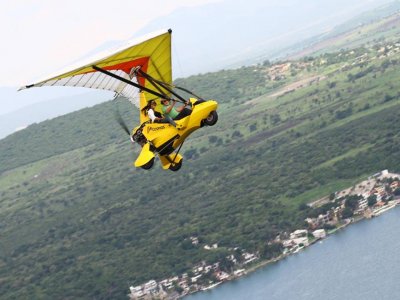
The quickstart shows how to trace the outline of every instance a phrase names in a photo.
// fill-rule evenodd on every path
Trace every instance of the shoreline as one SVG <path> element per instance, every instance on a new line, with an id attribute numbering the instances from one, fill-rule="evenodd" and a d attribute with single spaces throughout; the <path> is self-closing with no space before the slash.
<path id="1" fill-rule="evenodd" d="M 246 269 L 245 270 L 245 274 L 241 276 L 236 276 L 235 279 L 242 277 L 249 273 L 253 272 L 260 268 L 279 261 L 291 255 L 295 254 L 304 249 L 310 247 L 314 244 L 327 238 L 334 233 L 360 221 L 369 219 L 380 216 L 382 214 L 394 208 L 400 204 L 400 202 L 395 201 L 397 202 L 388 204 L 382 208 L 375 210 L 370 218 L 364 216 L 360 216 L 355 218 L 351 218 L 349 222 L 342 224 L 338 227 L 330 231 L 328 231 L 326 237 L 324 238 L 313 239 L 308 245 L 303 247 L 297 252 L 291 252 L 286 254 L 282 254 L 276 258 L 265 261 L 261 261 L 257 264 Z"/>
<path id="2" fill-rule="evenodd" d="M 352 218 L 347 222 L 332 230 L 327 232 L 326 238 L 319 238 L 311 240 L 308 245 L 303 247 L 299 249 L 295 252 L 291 252 L 283 254 L 269 260 L 264 260 L 254 264 L 248 268 L 244 268 L 244 271 L 242 275 L 232 275 L 227 279 L 223 281 L 220 281 L 195 292 L 184 295 L 180 298 L 197 293 L 203 291 L 209 291 L 218 286 L 226 282 L 237 280 L 248 275 L 249 274 L 254 272 L 261 268 L 265 267 L 271 264 L 281 261 L 287 257 L 297 253 L 302 250 L 311 246 L 314 244 L 327 238 L 331 235 L 344 228 L 352 224 L 354 224 L 360 221 L 369 219 L 380 216 L 382 214 L 394 208 L 400 204 L 400 200 L 395 200 L 391 203 L 389 203 L 383 207 L 379 208 L 372 212 L 371 218 L 368 218 L 364 215 Z"/>

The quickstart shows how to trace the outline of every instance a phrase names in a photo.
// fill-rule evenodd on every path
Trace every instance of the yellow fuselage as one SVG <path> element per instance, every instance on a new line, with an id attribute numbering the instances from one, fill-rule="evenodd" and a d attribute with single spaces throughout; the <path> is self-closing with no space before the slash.
<path id="1" fill-rule="evenodd" d="M 192 98 L 190 100 L 193 105 L 192 108 L 192 113 L 188 116 L 180 120 L 176 120 L 177 128 L 168 123 L 146 123 L 142 128 L 142 133 L 145 137 L 149 145 L 142 148 L 142 151 L 135 163 L 135 167 L 139 167 L 147 163 L 150 159 L 154 158 L 155 153 L 159 154 L 161 158 L 166 155 L 167 160 L 165 165 L 162 158 L 163 168 L 168 168 L 169 157 L 172 157 L 173 162 L 179 162 L 182 158 L 179 154 L 171 154 L 174 150 L 178 148 L 192 132 L 203 126 L 203 121 L 209 116 L 212 111 L 216 111 L 218 104 L 215 100 L 209 100 L 196 104 L 196 99 Z M 140 127 L 133 129 L 135 131 Z"/>

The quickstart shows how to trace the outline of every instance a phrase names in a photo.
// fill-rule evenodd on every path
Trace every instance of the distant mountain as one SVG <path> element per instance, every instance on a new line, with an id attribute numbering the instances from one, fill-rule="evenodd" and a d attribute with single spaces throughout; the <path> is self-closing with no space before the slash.
<path id="1" fill-rule="evenodd" d="M 18 87 L 10 87 L 0 86 L 0 116 L 6 114 L 10 113 L 17 110 L 29 105 L 41 102 L 48 100 L 79 95 L 82 95 L 90 93 L 99 93 L 99 91 L 91 90 L 84 88 L 58 87 L 46 87 L 34 88 L 27 90 L 18 91 Z M 104 91 L 100 93 L 104 95 Z"/>
<path id="2" fill-rule="evenodd" d="M 326 35 L 328 37 L 332 37 L 337 35 L 354 29 L 358 27 L 367 25 L 394 14 L 399 12 L 400 8 L 400 1 L 398 0 L 381 6 L 373 10 L 366 11 L 355 17 L 337 26 Z"/>
<path id="3" fill-rule="evenodd" d="M 335 27 L 331 30 L 323 34 L 315 36 L 309 39 L 304 40 L 285 49 L 280 53 L 279 58 L 296 59 L 303 56 L 329 52 L 334 52 L 343 49 L 355 48 L 368 43 L 374 43 L 378 40 L 382 42 L 388 39 L 396 39 L 400 30 L 398 26 L 400 18 L 400 1 L 397 1 L 384 5 L 374 10 L 363 13 Z"/>
<path id="4" fill-rule="evenodd" d="M 183 77 L 197 73 L 201 73 L 240 66 L 246 64 L 257 62 L 275 57 L 280 50 L 303 40 L 328 31 L 334 27 L 360 14 L 390 2 L 392 0 L 372 0 L 368 1 L 350 0 L 323 1 L 317 0 L 300 1 L 296 0 L 279 0 L 269 1 L 259 0 L 237 1 L 226 0 L 197 7 L 183 8 L 152 22 L 136 33 L 140 35 L 161 28 L 172 28 L 174 32 L 173 40 L 174 72 L 174 77 Z"/>
<path id="5" fill-rule="evenodd" d="M 0 139 L 16 131 L 34 123 L 37 123 L 87 107 L 95 105 L 110 99 L 111 99 L 110 93 L 105 93 L 101 91 L 92 91 L 81 94 L 62 97 L 44 101 L 36 102 L 44 98 L 36 98 L 34 97 L 42 94 L 34 92 L 40 89 L 32 89 L 33 93 L 32 98 L 28 99 L 34 104 L 29 104 L 22 108 L 0 115 Z M 4 89 L 0 89 L 0 93 L 4 92 L 7 96 L 1 96 L 5 99 L 12 99 L 15 94 L 14 90 L 2 88 Z M 21 94 L 19 94 L 18 100 L 14 98 L 14 101 L 21 100 Z M 57 96 L 57 89 L 53 89 L 53 90 Z M 46 88 L 44 90 L 43 96 L 46 92 Z"/>

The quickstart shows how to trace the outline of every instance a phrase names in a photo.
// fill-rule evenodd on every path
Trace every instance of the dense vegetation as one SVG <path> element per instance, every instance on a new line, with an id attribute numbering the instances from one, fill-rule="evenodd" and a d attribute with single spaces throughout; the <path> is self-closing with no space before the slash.
<path id="1" fill-rule="evenodd" d="M 162 171 L 158 164 L 150 171 L 134 169 L 132 163 L 139 147 L 132 146 L 114 119 L 114 110 L 118 108 L 131 127 L 137 120 L 130 106 L 122 101 L 106 103 L 32 126 L 0 141 L 0 298 L 9 299 L 34 298 L 43 299 L 124 299 L 129 287 L 151 279 L 160 279 L 184 272 L 200 261 L 214 262 L 224 257 L 234 247 L 260 252 L 266 257 L 271 257 L 266 242 L 280 232 L 302 227 L 309 210 L 304 204 L 356 182 L 361 178 L 383 169 L 400 171 L 400 114 L 399 72 L 400 54 L 395 44 L 380 44 L 373 47 L 363 48 L 273 65 L 268 62 L 255 66 L 195 76 L 177 80 L 177 84 L 192 89 L 204 97 L 212 97 L 220 102 L 220 120 L 216 126 L 199 130 L 184 145 L 185 162 L 182 169 L 176 173 Z M 211 251 L 204 250 L 203 245 L 218 243 L 219 249 Z M 196 247 L 189 241 L 191 236 L 199 236 L 200 244 Z"/>

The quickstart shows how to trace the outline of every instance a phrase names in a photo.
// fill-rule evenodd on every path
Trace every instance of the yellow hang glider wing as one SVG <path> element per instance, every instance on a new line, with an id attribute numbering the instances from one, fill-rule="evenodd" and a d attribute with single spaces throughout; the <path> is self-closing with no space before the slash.
<path id="1" fill-rule="evenodd" d="M 135 76 L 135 71 L 138 67 L 153 78 L 168 84 L 172 84 L 171 51 L 171 30 L 164 30 L 146 36 L 139 39 L 130 40 L 124 45 L 113 50 L 96 56 L 97 58 L 90 59 L 85 62 L 76 64 L 60 72 L 56 75 L 48 77 L 35 83 L 21 87 L 20 90 L 33 87 L 48 86 L 66 86 L 83 87 L 113 91 L 127 98 L 137 106 L 140 107 L 139 94 L 139 89 L 129 84 L 95 69 L 100 68 L 116 75 L 130 81 L 137 83 L 145 88 L 154 89 L 150 81 L 140 76 Z M 143 95 L 146 99 L 154 97 L 144 90 Z M 171 95 L 167 90 L 157 91 L 169 96 Z"/>

